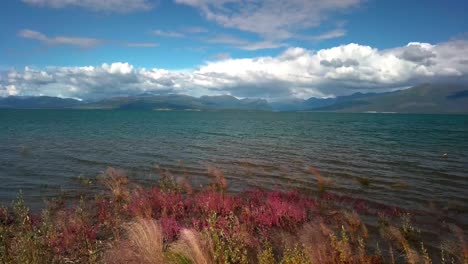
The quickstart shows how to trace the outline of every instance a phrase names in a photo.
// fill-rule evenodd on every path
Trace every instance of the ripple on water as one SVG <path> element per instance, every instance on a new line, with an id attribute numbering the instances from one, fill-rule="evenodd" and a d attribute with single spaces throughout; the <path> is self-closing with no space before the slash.
<path id="1" fill-rule="evenodd" d="M 288 187 L 317 191 L 315 177 L 307 170 L 311 165 L 334 182 L 330 188 L 333 192 L 384 204 L 402 206 L 408 209 L 429 211 L 428 202 L 435 204 L 450 218 L 466 224 L 466 216 L 468 169 L 468 116 L 420 115 L 377 115 L 312 113 L 253 113 L 246 114 L 217 112 L 190 113 L 176 112 L 159 113 L 112 111 L 43 111 L 10 111 L 0 116 L 0 201 L 8 203 L 22 188 L 36 197 L 43 195 L 47 196 L 59 191 L 57 187 L 78 192 L 82 191 L 79 184 L 70 180 L 80 175 L 95 176 L 109 165 L 130 171 L 133 181 L 153 181 L 158 174 L 153 165 L 159 164 L 177 176 L 188 174 L 195 185 L 205 184 L 210 177 L 207 172 L 207 166 L 216 166 L 224 171 L 234 191 L 254 186 L 267 188 Z M 28 149 L 28 155 L 20 155 L 21 145 Z M 369 187 L 360 183 L 358 179 L 368 179 Z M 449 153 L 447 158 L 442 157 L 442 153 Z"/>

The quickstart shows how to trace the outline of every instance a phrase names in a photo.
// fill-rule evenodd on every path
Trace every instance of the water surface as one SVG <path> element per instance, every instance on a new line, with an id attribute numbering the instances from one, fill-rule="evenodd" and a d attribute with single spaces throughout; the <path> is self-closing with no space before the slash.
<path id="1" fill-rule="evenodd" d="M 468 115 L 425 115 L 243 112 L 186 112 L 180 111 L 150 112 L 75 110 L 0 110 L 0 202 L 8 203 L 21 191 L 30 204 L 42 204 L 42 199 L 65 192 L 73 194 L 93 190 L 85 188 L 76 180 L 78 176 L 94 177 L 110 165 L 128 171 L 131 178 L 141 182 L 155 181 L 157 174 L 153 168 L 156 163 L 177 175 L 188 174 L 195 185 L 206 184 L 207 166 L 215 166 L 223 170 L 229 180 L 231 192 L 251 187 L 277 188 L 297 187 L 316 191 L 315 178 L 307 170 L 312 165 L 334 181 L 333 191 L 340 194 L 419 211 L 437 210 L 444 212 L 455 221 L 466 225 L 468 198 Z M 358 178 L 370 179 L 370 187 L 364 187 L 358 182 Z M 399 189 L 394 185 L 408 185 Z"/>

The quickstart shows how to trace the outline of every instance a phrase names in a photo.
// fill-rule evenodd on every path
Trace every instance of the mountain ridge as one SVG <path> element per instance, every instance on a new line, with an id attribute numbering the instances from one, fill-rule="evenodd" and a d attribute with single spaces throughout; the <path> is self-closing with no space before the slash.
<path id="1" fill-rule="evenodd" d="M 353 112 L 386 112 L 409 113 L 468 113 L 468 85 L 438 84 L 422 84 L 410 88 L 391 93 L 384 94 L 379 96 L 355 99 L 319 108 L 311 109 L 314 111 Z"/>
<path id="2" fill-rule="evenodd" d="M 205 96 L 197 97 L 180 94 L 155 95 L 148 93 L 132 96 L 113 97 L 94 102 L 83 102 L 75 99 L 44 96 L 33 97 L 29 96 L 13 96 L 0 98 L 0 108 L 50 109 L 94 109 L 137 110 L 245 110 L 268 111 L 316 111 L 339 112 L 387 112 L 410 113 L 468 113 L 468 85 L 442 84 L 422 84 L 406 89 L 381 93 L 355 93 L 351 95 L 332 98 L 322 98 L 294 99 L 272 102 L 262 99 L 253 99 L 249 98 L 239 99 L 230 95 Z"/>

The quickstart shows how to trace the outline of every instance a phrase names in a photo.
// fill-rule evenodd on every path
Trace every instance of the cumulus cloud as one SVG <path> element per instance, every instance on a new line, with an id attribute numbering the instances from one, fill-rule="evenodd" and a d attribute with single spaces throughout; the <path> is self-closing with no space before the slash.
<path id="1" fill-rule="evenodd" d="M 24 3 L 35 6 L 55 8 L 76 7 L 82 8 L 94 11 L 114 12 L 121 13 L 125 13 L 137 11 L 144 11 L 152 9 L 155 5 L 155 1 L 149 0 L 107 0 L 103 1 L 89 0 L 22 0 Z"/>
<path id="2" fill-rule="evenodd" d="M 19 91 L 16 89 L 15 85 L 9 85 L 2 87 L 4 86 L 0 85 L 0 96 L 14 96 L 18 95 Z"/>
<path id="3" fill-rule="evenodd" d="M 432 59 L 436 57 L 436 54 L 432 51 L 433 47 L 432 45 L 426 43 L 422 43 L 412 42 L 414 43 L 409 43 L 406 47 L 401 49 L 401 52 L 400 57 L 406 60 L 428 66 L 434 63 L 434 59 Z"/>
<path id="4" fill-rule="evenodd" d="M 347 67 L 358 66 L 359 64 L 359 62 L 357 60 L 353 59 L 347 59 L 343 61 L 340 59 L 335 59 L 337 58 L 330 60 L 322 60 L 321 59 L 320 64 L 326 67 L 332 67 L 336 68 L 343 67 Z"/>
<path id="5" fill-rule="evenodd" d="M 82 47 L 87 48 L 95 46 L 101 43 L 102 40 L 94 38 L 79 37 L 61 36 L 49 37 L 44 34 L 40 32 L 27 29 L 25 29 L 18 32 L 18 36 L 24 38 L 36 40 L 48 45 L 69 45 Z"/>
<path id="6" fill-rule="evenodd" d="M 468 65 L 462 58 L 468 57 L 468 41 L 456 40 L 433 45 L 426 43 L 411 43 L 406 46 L 383 50 L 353 43 L 316 51 L 297 47 L 287 49 L 275 57 L 231 58 L 225 56 L 220 60 L 209 61 L 192 70 L 177 71 L 171 70 L 138 68 L 128 63 L 123 62 L 81 67 L 48 67 L 40 69 L 27 67 L 21 70 L 11 70 L 0 73 L 0 95 L 44 95 L 79 98 L 89 100 L 115 96 L 132 95 L 144 92 L 189 94 L 194 96 L 220 94 L 229 94 L 240 97 L 259 97 L 273 100 L 294 97 L 298 98 L 338 96 L 360 91 L 386 91 L 401 87 L 406 87 L 423 82 L 456 81 L 468 81 Z M 429 58 L 432 63 L 425 63 Z"/>
<path id="7" fill-rule="evenodd" d="M 285 1 L 269 0 L 175 0 L 176 3 L 188 5 L 198 9 L 208 20 L 213 21 L 222 26 L 255 33 L 260 35 L 265 38 L 272 40 L 277 39 L 281 40 L 293 37 L 297 31 L 319 26 L 322 21 L 330 14 L 348 9 L 357 6 L 362 0 L 348 0 L 332 1 L 310 0 L 289 0 Z M 322 36 L 328 38 L 345 33 L 343 32 L 334 32 L 334 34 Z"/>

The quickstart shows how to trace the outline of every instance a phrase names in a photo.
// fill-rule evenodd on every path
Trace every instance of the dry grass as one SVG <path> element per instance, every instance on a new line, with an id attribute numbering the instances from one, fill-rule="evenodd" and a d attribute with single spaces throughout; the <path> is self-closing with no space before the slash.
<path id="1" fill-rule="evenodd" d="M 305 251 L 312 263 L 333 263 L 333 259 L 332 256 L 333 254 L 330 242 L 330 236 L 334 233 L 323 223 L 309 223 L 304 225 L 302 229 L 299 233 L 299 240 L 304 247 Z"/>
<path id="2" fill-rule="evenodd" d="M 138 219 L 126 227 L 127 239 L 120 241 L 110 250 L 106 253 L 106 262 L 118 264 L 119 263 L 130 263 L 153 264 L 157 264 L 166 263 L 163 249 L 164 247 L 162 230 L 158 222 L 154 220 L 142 219 Z"/>
<path id="3" fill-rule="evenodd" d="M 128 234 L 131 247 L 135 250 L 135 254 L 139 259 L 141 264 L 155 264 L 164 262 L 163 251 L 163 236 L 161 228 L 159 224 L 154 220 L 138 219 L 137 221 L 130 225 L 127 229 Z"/>
<path id="4" fill-rule="evenodd" d="M 403 250 L 404 251 L 404 255 L 408 264 L 412 264 L 419 263 L 420 257 L 419 259 L 419 255 L 416 250 L 412 249 L 408 241 L 403 235 L 401 231 L 398 228 L 391 226 L 386 229 L 388 237 L 391 241 L 395 241 Z"/>
<path id="5" fill-rule="evenodd" d="M 368 231 L 366 227 L 361 220 L 360 216 L 354 211 L 350 212 L 346 211 L 343 215 L 346 224 L 349 231 L 351 235 L 351 239 L 355 242 L 358 238 L 362 238 L 367 239 L 368 237 Z"/>
<path id="6" fill-rule="evenodd" d="M 446 263 L 455 262 L 466 264 L 468 263 L 468 246 L 466 243 L 466 235 L 463 229 L 453 224 L 449 224 L 449 228 L 451 232 L 450 236 L 451 235 L 455 237 L 455 239 L 445 239 L 441 244 L 441 249 L 444 253 L 443 256 L 445 259 Z"/>
<path id="7" fill-rule="evenodd" d="M 329 188 L 333 185 L 333 181 L 330 179 L 323 176 L 318 169 L 311 166 L 309 168 L 309 173 L 315 176 L 319 193 L 323 193 L 325 192 L 327 188 Z"/>
<path id="8" fill-rule="evenodd" d="M 111 167 L 109 167 L 101 176 L 101 180 L 104 185 L 111 191 L 114 200 L 119 202 L 128 200 L 130 194 L 127 186 L 129 182 L 124 172 Z"/>
<path id="9" fill-rule="evenodd" d="M 208 167 L 208 174 L 214 177 L 215 180 L 212 185 L 217 189 L 223 191 L 227 190 L 228 185 L 223 172 L 220 170 L 214 167 Z"/>
<path id="10" fill-rule="evenodd" d="M 182 255 L 186 257 L 194 264 L 205 264 L 214 263 L 213 254 L 206 244 L 201 234 L 194 230 L 188 229 L 183 229 L 179 240 L 171 245 L 170 249 L 171 251 Z"/>
<path id="11" fill-rule="evenodd" d="M 197 231 L 186 229 L 181 231 L 180 239 L 170 244 L 165 244 L 163 238 L 162 230 L 160 225 L 156 220 L 139 219 L 126 226 L 127 238 L 122 240 L 116 241 L 113 247 L 109 248 L 105 254 L 104 263 L 121 264 L 127 263 L 136 264 L 162 264 L 181 263 L 204 264 L 214 263 L 212 255 L 201 235 Z"/>

